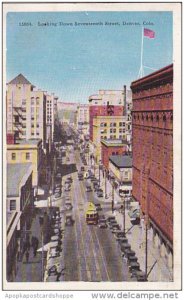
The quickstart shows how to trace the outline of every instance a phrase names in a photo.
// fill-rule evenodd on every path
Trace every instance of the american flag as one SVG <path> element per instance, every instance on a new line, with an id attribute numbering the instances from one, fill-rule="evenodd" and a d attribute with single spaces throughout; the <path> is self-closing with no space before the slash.
<path id="1" fill-rule="evenodd" d="M 155 32 L 149 29 L 144 28 L 144 36 L 149 38 L 154 39 L 155 37 Z"/>

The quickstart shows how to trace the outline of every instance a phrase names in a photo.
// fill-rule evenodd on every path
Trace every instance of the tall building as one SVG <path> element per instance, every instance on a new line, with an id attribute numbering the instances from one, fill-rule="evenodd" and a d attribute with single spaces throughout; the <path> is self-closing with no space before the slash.
<path id="1" fill-rule="evenodd" d="M 7 134 L 15 134 L 15 140 L 30 139 L 38 138 L 42 139 L 43 143 L 43 147 L 45 148 L 46 134 L 46 96 L 44 92 L 40 90 L 34 90 L 34 86 L 21 74 L 20 74 L 12 80 L 7 84 Z"/>
<path id="2" fill-rule="evenodd" d="M 79 104 L 77 111 L 77 128 L 79 132 L 80 132 L 83 137 L 87 135 L 89 135 L 89 105 L 87 104 Z"/>
<path id="3" fill-rule="evenodd" d="M 54 95 L 54 93 L 50 94 L 52 95 L 46 94 L 46 140 L 48 145 L 49 143 L 49 148 L 51 148 L 51 145 L 53 141 L 54 137 L 54 131 L 55 121 L 57 117 L 57 103 L 58 97 Z"/>
<path id="4" fill-rule="evenodd" d="M 89 131 L 90 139 L 93 143 L 94 140 L 93 133 L 93 119 L 98 116 L 113 116 L 111 117 L 119 116 L 123 116 L 124 108 L 124 104 L 126 92 L 126 88 L 125 87 L 123 92 L 123 90 L 99 90 L 99 93 L 95 95 L 91 95 L 89 98 Z"/>
<path id="5" fill-rule="evenodd" d="M 143 213 L 148 215 L 152 228 L 155 234 L 159 235 L 161 242 L 165 244 L 168 249 L 172 249 L 173 235 L 173 65 L 170 65 L 136 81 L 131 84 L 133 103 L 132 117 L 133 143 L 132 147 L 133 157 L 133 197 L 140 203 Z"/>
<path id="6" fill-rule="evenodd" d="M 132 105 L 131 91 L 127 91 L 126 87 L 125 85 L 123 90 L 100 90 L 98 95 L 93 95 L 89 97 L 89 131 L 91 144 L 90 145 L 90 149 L 94 154 L 95 158 L 97 162 L 101 159 L 101 140 L 105 139 L 106 140 L 119 139 L 126 140 L 128 149 L 131 153 L 131 136 L 132 132 L 131 123 L 131 103 Z"/>

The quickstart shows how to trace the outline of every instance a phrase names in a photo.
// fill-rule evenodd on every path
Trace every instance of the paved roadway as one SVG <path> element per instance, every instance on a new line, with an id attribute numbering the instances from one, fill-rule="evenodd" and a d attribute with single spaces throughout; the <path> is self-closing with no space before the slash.
<path id="1" fill-rule="evenodd" d="M 94 282 L 99 281 L 129 281 L 130 277 L 127 265 L 122 259 L 120 250 L 109 228 L 102 229 L 94 225 L 87 225 L 85 221 L 85 213 L 88 201 L 95 199 L 95 203 L 103 203 L 102 197 L 100 202 L 92 192 L 85 192 L 86 180 L 82 181 L 78 180 L 77 172 L 71 174 L 73 178 L 72 189 L 69 193 L 73 206 L 72 212 L 75 221 L 74 226 L 70 226 L 66 227 L 65 237 L 63 247 L 63 258 L 66 269 L 64 279 L 66 281 L 90 281 Z M 70 160 L 68 164 L 72 164 L 76 163 L 77 168 L 80 169 L 81 161 L 79 155 L 79 150 L 69 154 Z M 106 215 L 108 211 L 107 208 L 101 212 Z"/>

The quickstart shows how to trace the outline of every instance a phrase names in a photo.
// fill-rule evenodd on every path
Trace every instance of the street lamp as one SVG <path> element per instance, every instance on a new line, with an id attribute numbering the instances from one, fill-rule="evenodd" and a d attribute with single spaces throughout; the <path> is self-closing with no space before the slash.
<path id="1" fill-rule="evenodd" d="M 125 196 L 122 189 L 119 189 L 119 196 L 121 197 L 121 201 L 123 204 L 123 232 L 125 235 L 126 227 L 125 229 L 126 225 L 126 223 L 125 225 L 126 221 L 125 206 Z"/>
<path id="2" fill-rule="evenodd" d="M 112 214 L 114 211 L 114 187 L 115 189 L 114 184 L 114 179 L 112 179 Z"/>
<path id="3" fill-rule="evenodd" d="M 107 193 L 107 180 L 106 175 L 107 177 L 106 170 L 104 167 L 104 171 L 105 175 L 104 173 L 105 177 L 105 199 L 107 199 L 108 198 Z"/>

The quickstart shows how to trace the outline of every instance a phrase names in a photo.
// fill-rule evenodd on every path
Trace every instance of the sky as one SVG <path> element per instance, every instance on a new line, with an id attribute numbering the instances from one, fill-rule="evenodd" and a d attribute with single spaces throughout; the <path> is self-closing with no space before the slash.
<path id="1" fill-rule="evenodd" d="M 145 37 L 143 40 L 143 64 L 152 69 L 144 68 L 145 75 L 172 63 L 173 62 L 172 19 L 172 12 L 55 12 L 51 13 L 45 12 L 18 13 L 7 13 L 7 33 L 6 37 L 7 41 L 6 47 L 7 51 L 7 83 L 21 73 L 34 85 L 38 88 L 50 93 L 53 92 L 59 97 L 59 101 L 88 103 L 88 99 L 90 95 L 95 94 L 101 89 L 122 89 L 125 84 L 129 90 L 131 82 L 137 79 L 140 67 L 142 32 L 142 28 L 147 28 L 155 32 L 155 39 L 150 39 Z M 82 23 L 90 22 L 93 23 L 100 22 L 99 25 L 79 25 L 75 26 L 75 22 Z M 57 24 L 48 26 L 38 26 L 45 22 Z M 31 26 L 21 26 L 23 22 L 31 23 Z M 118 25 L 105 25 L 105 22 L 113 22 Z M 60 25 L 60 22 L 67 23 L 71 23 L 74 25 Z M 137 25 L 127 25 L 127 22 L 137 23 Z"/>

